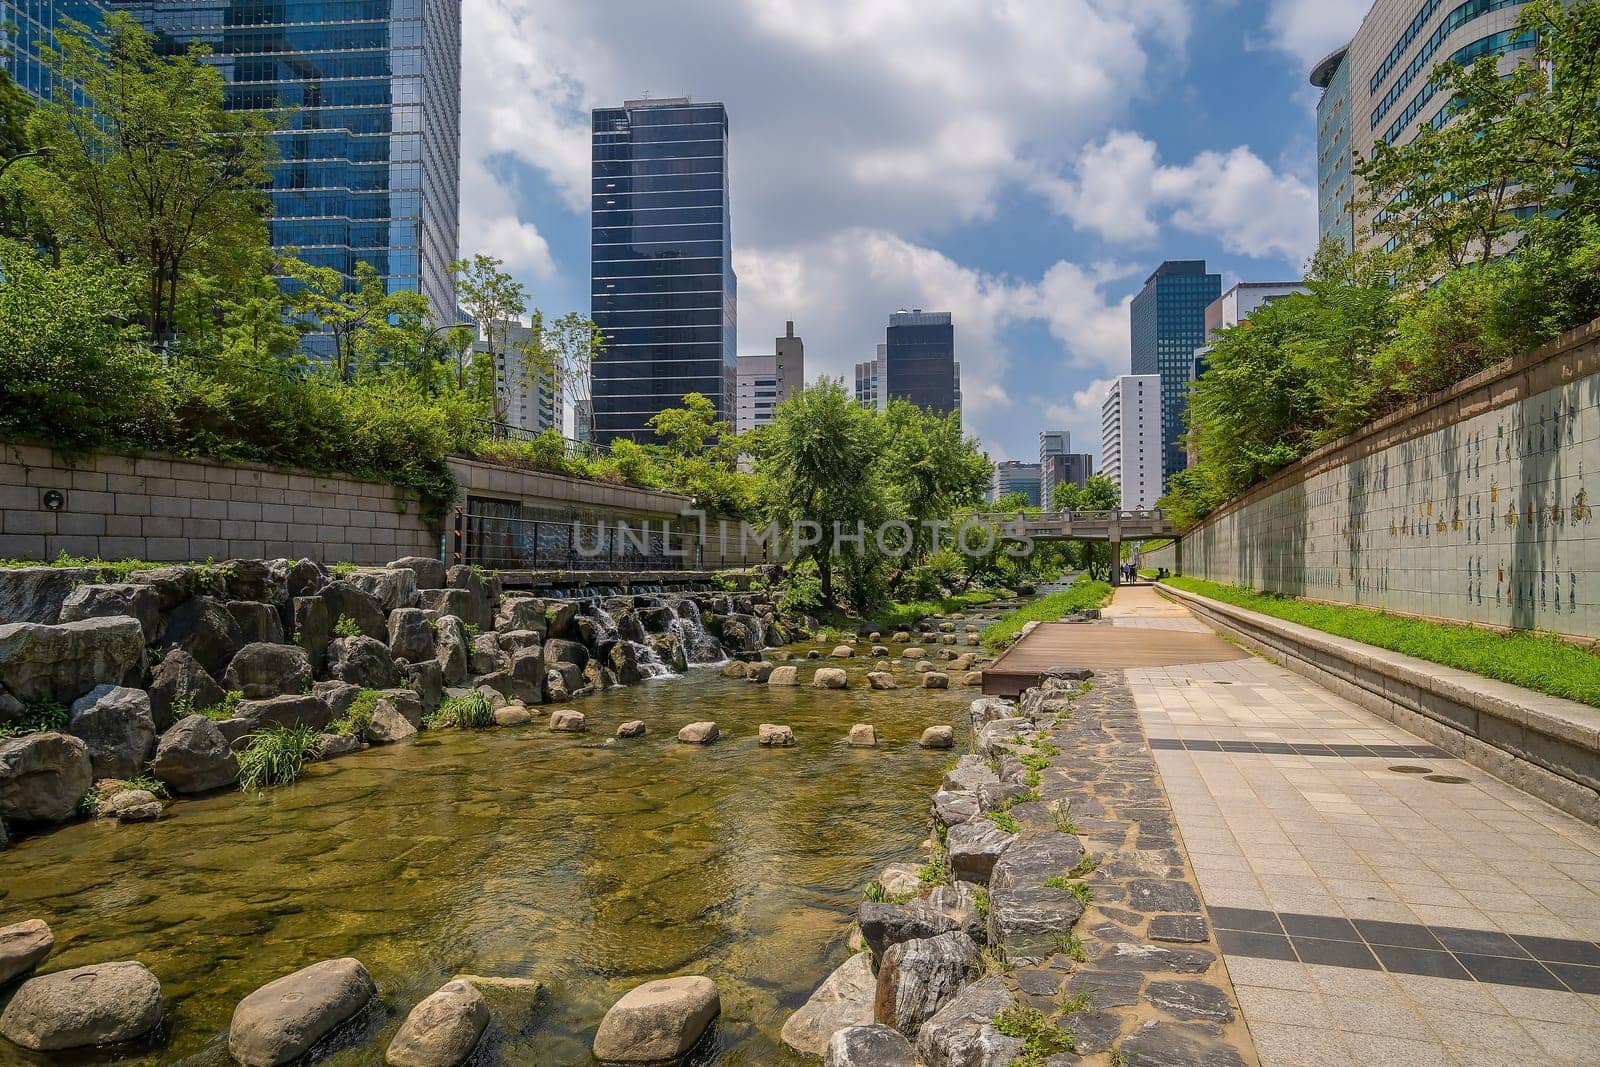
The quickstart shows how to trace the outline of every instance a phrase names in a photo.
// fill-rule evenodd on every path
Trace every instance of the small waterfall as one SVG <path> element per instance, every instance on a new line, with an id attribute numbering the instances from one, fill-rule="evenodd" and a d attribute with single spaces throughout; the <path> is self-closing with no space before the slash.
<path id="1" fill-rule="evenodd" d="M 595 643 L 599 645 L 608 642 L 621 642 L 632 650 L 642 675 L 649 679 L 675 676 L 651 646 L 622 637 L 619 625 L 599 598 L 586 601 L 583 613 L 592 623 L 595 629 Z"/>
<path id="2" fill-rule="evenodd" d="M 633 650 L 641 673 L 647 679 L 651 679 L 675 676 L 669 667 L 661 661 L 655 650 L 649 645 L 630 641 L 626 642 Z"/>
<path id="3" fill-rule="evenodd" d="M 615 619 L 606 609 L 598 598 L 585 601 L 583 614 L 590 619 L 595 628 L 595 638 L 596 644 L 606 641 L 614 641 L 619 639 L 619 628 Z"/>
<path id="4" fill-rule="evenodd" d="M 692 666 L 719 666 L 728 663 L 728 656 L 720 643 L 706 631 L 699 609 L 693 600 L 685 598 L 675 604 L 675 617 L 670 624 L 670 630 L 682 644 L 688 664 Z"/>

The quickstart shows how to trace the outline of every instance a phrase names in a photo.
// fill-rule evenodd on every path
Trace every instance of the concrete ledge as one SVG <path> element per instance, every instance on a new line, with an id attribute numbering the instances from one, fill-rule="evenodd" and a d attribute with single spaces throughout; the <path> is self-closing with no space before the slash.
<path id="1" fill-rule="evenodd" d="M 1590 824 L 1600 825 L 1600 709 L 1368 645 L 1163 585 L 1159 592 L 1182 604 L 1219 631 L 1261 652 L 1281 657 L 1283 665 L 1464 760 Z"/>

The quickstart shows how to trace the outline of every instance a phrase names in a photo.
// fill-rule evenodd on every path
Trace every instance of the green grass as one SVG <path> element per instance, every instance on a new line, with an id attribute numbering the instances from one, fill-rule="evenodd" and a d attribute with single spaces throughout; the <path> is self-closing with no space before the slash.
<path id="1" fill-rule="evenodd" d="M 321 732 L 309 726 L 288 727 L 275 724 L 249 738 L 245 748 L 238 756 L 240 770 L 239 783 L 242 791 L 258 791 L 268 786 L 291 783 L 300 777 L 306 762 L 315 758 L 321 751 Z"/>
<path id="2" fill-rule="evenodd" d="M 55 559 L 46 561 L 10 559 L 0 559 L 0 569 L 32 567 L 93 568 L 103 571 L 109 579 L 118 583 L 126 583 L 130 575 L 138 571 L 156 569 L 170 564 L 131 559 L 112 561 L 87 557 L 75 557 L 62 552 Z"/>
<path id="3" fill-rule="evenodd" d="M 341 614 L 334 624 L 332 631 L 335 637 L 350 638 L 362 636 L 362 632 L 358 623 L 351 616 Z"/>
<path id="4" fill-rule="evenodd" d="M 984 647 L 992 651 L 998 651 L 1007 647 L 1016 639 L 1027 622 L 1053 622 L 1065 615 L 1103 605 L 1111 596 L 1111 586 L 1107 582 L 1092 580 L 1086 575 L 1081 575 L 1068 589 L 1046 595 L 1004 616 L 984 630 L 981 639 Z"/>
<path id="5" fill-rule="evenodd" d="M 893 602 L 871 615 L 872 620 L 883 627 L 883 632 L 906 628 L 934 615 L 946 615 L 1015 596 L 1010 590 L 976 590 L 936 600 L 926 600 L 910 602 Z"/>
<path id="6" fill-rule="evenodd" d="M 1395 616 L 1371 609 L 1311 603 L 1192 578 L 1168 578 L 1165 583 L 1182 590 L 1349 639 L 1556 696 L 1600 707 L 1600 656 L 1549 635 L 1530 632 L 1503 634 L 1478 628 Z"/>
<path id="7" fill-rule="evenodd" d="M 447 698 L 430 714 L 424 718 L 424 728 L 433 730 L 453 727 L 467 729 L 483 728 L 494 725 L 493 708 L 488 697 L 481 692 L 475 691 L 464 696 Z"/>
<path id="8" fill-rule="evenodd" d="M 373 689 L 362 689 L 351 703 L 342 717 L 329 726 L 329 732 L 343 736 L 360 738 L 371 724 L 379 692 Z"/>
<path id="9" fill-rule="evenodd" d="M 1047 1058 L 1056 1054 L 1074 1051 L 1074 1035 L 1069 1031 L 1058 1028 L 1038 1009 L 1014 1004 L 996 1014 L 991 1022 L 995 1030 L 1006 1036 L 1023 1039 L 1022 1051 L 1011 1061 L 1014 1067 L 1041 1067 Z"/>
<path id="10" fill-rule="evenodd" d="M 1087 951 L 1080 938 L 1074 933 L 1070 932 L 1057 934 L 1052 938 L 1052 946 L 1056 952 L 1066 955 L 1077 962 L 1087 962 L 1089 957 Z M 1067 1007 L 1065 1011 L 1081 1010 Z M 1087 997 L 1087 993 L 1078 995 Z"/>
<path id="11" fill-rule="evenodd" d="M 999 810 L 986 813 L 986 817 L 998 828 L 1005 832 L 1014 834 L 1020 832 L 1020 827 L 1015 817 L 1008 812 Z"/>
<path id="12" fill-rule="evenodd" d="M 65 730 L 69 716 L 68 709 L 54 701 L 42 700 L 25 704 L 22 715 L 8 723 L 0 724 L 0 739 L 8 739 L 39 732 Z"/>

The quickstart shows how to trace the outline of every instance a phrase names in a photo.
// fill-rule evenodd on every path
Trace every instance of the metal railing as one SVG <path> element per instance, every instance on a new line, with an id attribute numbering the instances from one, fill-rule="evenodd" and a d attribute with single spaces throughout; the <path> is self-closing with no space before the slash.
<path id="1" fill-rule="evenodd" d="M 716 570 L 758 565 L 769 561 L 764 545 L 759 554 L 746 551 L 736 537 L 725 542 L 714 532 L 703 538 L 697 529 L 668 528 L 661 520 L 608 519 L 597 522 L 527 519 L 457 508 L 452 516 L 451 548 L 455 561 L 500 570 L 637 571 Z"/>

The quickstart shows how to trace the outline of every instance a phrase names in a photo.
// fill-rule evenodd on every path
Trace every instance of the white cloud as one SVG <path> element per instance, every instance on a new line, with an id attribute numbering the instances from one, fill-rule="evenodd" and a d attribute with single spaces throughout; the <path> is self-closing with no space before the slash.
<path id="1" fill-rule="evenodd" d="M 497 178 L 483 158 L 462 158 L 460 217 L 460 245 L 463 258 L 483 249 L 504 260 L 509 271 L 547 279 L 555 273 L 555 265 L 547 242 L 534 223 L 519 218 L 514 180 Z"/>
<path id="2" fill-rule="evenodd" d="M 1097 471 L 1101 457 L 1101 414 L 1102 404 L 1112 379 L 1103 378 L 1092 381 L 1083 388 L 1073 392 L 1068 402 L 1047 405 L 1045 415 L 1050 429 L 1067 429 L 1071 435 L 1070 441 L 1073 452 L 1089 452 L 1095 456 Z"/>
<path id="3" fill-rule="evenodd" d="M 1267 16 L 1266 29 L 1269 40 L 1274 47 L 1295 57 L 1308 74 L 1312 66 L 1335 49 L 1350 41 L 1370 6 L 1366 3 L 1351 3 L 1338 0 L 1273 0 Z"/>
<path id="4" fill-rule="evenodd" d="M 1037 174 L 1033 182 L 1058 211 L 1078 225 L 1114 242 L 1139 243 L 1155 237 L 1164 223 L 1194 234 L 1215 238 L 1227 250 L 1260 258 L 1277 256 L 1300 261 L 1314 249 L 1316 238 L 1316 202 L 1314 190 L 1294 175 L 1277 173 L 1247 147 L 1239 146 L 1226 153 L 1206 150 L 1184 165 L 1161 165 L 1156 144 L 1137 133 L 1118 129 L 1084 150 L 1070 179 Z"/>

